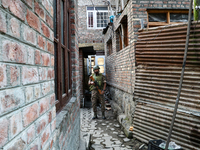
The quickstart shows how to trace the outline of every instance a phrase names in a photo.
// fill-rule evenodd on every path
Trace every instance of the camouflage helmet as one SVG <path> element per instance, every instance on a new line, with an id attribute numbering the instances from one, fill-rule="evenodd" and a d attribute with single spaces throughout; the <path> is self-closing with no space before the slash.
<path id="1" fill-rule="evenodd" d="M 97 65 L 96 64 L 93 68 L 93 71 L 101 68 Z"/>

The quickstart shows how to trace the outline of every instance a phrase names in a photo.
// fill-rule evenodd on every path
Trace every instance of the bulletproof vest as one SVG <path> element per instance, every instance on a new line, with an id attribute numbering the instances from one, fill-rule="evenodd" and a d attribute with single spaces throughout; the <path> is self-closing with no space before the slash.
<path id="1" fill-rule="evenodd" d="M 98 84 L 99 85 L 99 89 L 103 90 L 101 89 L 103 89 L 102 78 L 103 76 L 100 72 L 98 76 L 97 76 L 93 73 L 92 75 L 95 80 Z M 92 90 L 96 89 L 96 86 L 92 85 L 90 86 L 90 90 Z"/>

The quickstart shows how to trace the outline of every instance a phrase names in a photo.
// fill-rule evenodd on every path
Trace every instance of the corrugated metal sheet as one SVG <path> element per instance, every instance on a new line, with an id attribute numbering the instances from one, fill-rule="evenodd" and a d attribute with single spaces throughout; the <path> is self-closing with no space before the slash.
<path id="1" fill-rule="evenodd" d="M 152 30 L 139 32 L 138 40 L 136 43 L 136 62 L 137 66 L 136 75 L 136 79 L 134 96 L 135 100 L 142 101 L 145 103 L 159 104 L 162 108 L 169 107 L 174 107 L 177 95 L 182 67 L 184 53 L 187 28 L 187 25 L 179 25 L 170 27 L 160 28 Z M 200 24 L 193 24 L 191 30 L 190 38 L 188 55 L 186 65 L 183 83 L 179 105 L 179 110 L 183 110 L 188 111 L 196 115 L 200 115 Z M 140 119 L 141 113 L 136 111 L 135 116 L 135 126 L 137 130 L 135 130 L 135 134 L 144 133 L 146 140 L 162 136 L 165 140 L 167 137 L 167 135 L 172 116 L 166 120 L 163 118 L 168 116 L 161 117 L 164 119 L 153 118 L 144 120 L 145 118 Z M 181 139 L 174 137 L 178 143 L 180 140 L 181 145 L 188 149 L 192 148 L 195 142 L 194 140 L 192 144 L 185 136 L 189 136 L 181 130 L 177 130 L 176 134 L 180 136 Z M 155 132 L 154 126 L 157 130 L 157 135 L 153 136 L 151 134 Z M 185 128 L 191 128 L 189 123 L 182 127 Z M 198 120 L 198 124 L 193 124 L 199 126 L 200 118 L 196 116 L 196 120 Z M 165 125 L 158 128 L 155 125 L 156 123 L 159 127 L 159 123 Z M 147 133 L 144 131 L 152 129 L 152 133 L 148 132 Z M 141 107 L 137 106 L 136 110 L 140 111 Z M 187 116 L 187 114 L 181 114 L 184 120 L 184 115 Z M 151 124 L 150 121 L 154 121 L 154 124 Z M 144 126 L 143 123 L 148 124 Z M 187 144 L 183 145 L 185 141 Z M 198 139 L 196 144 L 198 145 Z M 138 130 L 141 128 L 142 131 Z M 165 115 L 163 110 L 163 115 Z M 158 110 L 154 110 L 155 112 Z"/>
<path id="2" fill-rule="evenodd" d="M 169 128 L 172 117 L 172 113 L 173 111 L 172 109 L 162 108 L 164 107 L 149 104 L 145 104 L 139 103 L 137 106 L 135 113 L 134 122 L 134 137 L 144 142 L 148 142 L 149 140 L 158 139 L 162 139 L 166 140 L 168 135 Z M 171 140 L 182 146 L 184 149 L 193 150 L 199 150 L 200 148 L 200 122 L 199 117 L 192 115 L 186 113 L 178 112 L 176 118 L 176 120 L 174 126 Z"/>

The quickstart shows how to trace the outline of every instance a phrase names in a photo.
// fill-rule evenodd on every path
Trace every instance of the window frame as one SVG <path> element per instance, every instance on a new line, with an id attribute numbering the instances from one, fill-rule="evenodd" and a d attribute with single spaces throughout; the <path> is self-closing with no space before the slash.
<path id="1" fill-rule="evenodd" d="M 87 10 L 88 7 L 94 7 L 92 6 L 88 6 L 86 7 L 87 19 L 87 29 L 102 29 L 106 27 L 97 27 L 97 13 L 106 12 L 108 14 L 107 23 L 108 25 L 109 18 L 109 14 L 108 10 L 96 10 L 95 8 L 98 7 L 107 7 L 105 6 L 95 6 L 94 9 L 92 10 Z M 91 12 L 93 13 L 93 27 L 89 27 L 88 18 L 88 13 Z"/>
<path id="2" fill-rule="evenodd" d="M 54 37 L 54 42 L 55 52 L 54 56 L 55 56 L 54 62 L 55 60 L 55 67 L 54 65 L 55 71 L 55 83 L 56 103 L 56 111 L 59 112 L 61 111 L 64 106 L 68 103 L 72 95 L 72 86 L 71 77 L 72 73 L 71 64 L 72 64 L 71 59 L 71 29 L 70 24 L 71 24 L 70 20 L 71 16 L 70 11 L 70 2 L 66 0 L 54 0 L 55 3 L 56 1 L 56 5 L 53 6 L 56 7 L 56 15 L 54 21 L 56 21 L 55 26 L 56 24 L 56 33 L 57 33 Z M 64 20 L 63 24 L 64 28 L 64 43 L 62 43 L 61 26 L 61 1 L 65 2 L 64 3 L 64 9 L 63 16 Z M 64 49 L 64 76 L 65 74 L 64 78 L 65 82 L 64 83 L 65 90 L 63 93 L 62 84 L 63 84 L 62 77 L 63 70 L 62 69 L 61 53 Z M 70 61 L 68 61 L 68 56 L 70 59 Z M 60 60 L 57 58 L 61 58 Z M 67 63 L 69 62 L 70 64 Z M 67 28 L 68 26 L 68 30 Z"/>
<path id="3" fill-rule="evenodd" d="M 148 22 L 147 24 L 147 28 L 151 27 L 162 26 L 172 24 L 180 24 L 184 22 L 170 22 L 170 13 L 184 14 L 188 14 L 189 10 L 179 10 L 181 9 L 176 10 L 168 9 L 164 10 L 154 9 L 148 9 L 147 12 L 147 22 Z M 166 13 L 166 22 L 149 22 L 149 13 Z"/>

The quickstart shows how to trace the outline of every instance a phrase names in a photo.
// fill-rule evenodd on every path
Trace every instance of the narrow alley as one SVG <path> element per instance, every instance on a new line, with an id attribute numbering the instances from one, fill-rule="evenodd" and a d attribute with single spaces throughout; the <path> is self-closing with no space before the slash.
<path id="1" fill-rule="evenodd" d="M 0 0 L 0 150 L 148 150 L 170 150 L 200 150 L 200 16 L 200 0 Z M 97 100 L 103 106 L 95 108 Z"/>
<path id="2" fill-rule="evenodd" d="M 82 108 L 80 117 L 81 121 L 81 128 L 82 140 L 84 141 L 80 147 L 79 150 L 86 150 L 84 149 L 93 150 L 140 150 L 147 150 L 147 145 L 135 139 L 130 138 L 132 139 L 127 138 L 123 131 L 123 129 L 119 123 L 117 119 L 117 115 L 115 114 L 114 114 L 112 110 L 107 110 L 106 113 L 106 120 L 102 119 L 100 107 L 98 107 L 98 119 L 92 120 L 92 118 L 94 114 L 90 103 L 92 102 L 87 102 L 87 106 L 90 108 Z M 85 144 L 84 142 L 86 142 L 87 147 L 83 147 L 86 145 Z"/>

